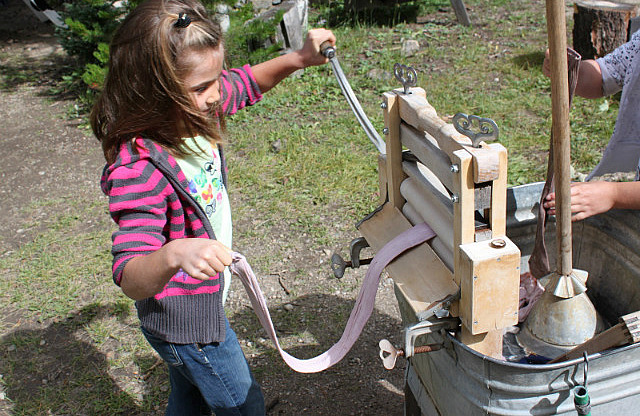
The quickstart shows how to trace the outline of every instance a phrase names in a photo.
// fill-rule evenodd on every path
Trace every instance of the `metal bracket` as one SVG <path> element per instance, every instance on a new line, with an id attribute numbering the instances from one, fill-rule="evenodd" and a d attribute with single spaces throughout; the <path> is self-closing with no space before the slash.
<path id="1" fill-rule="evenodd" d="M 479 147 L 481 141 L 498 140 L 499 132 L 497 124 L 492 119 L 479 117 L 474 115 L 467 115 L 463 113 L 457 113 L 453 118 L 453 123 L 454 127 L 459 133 L 463 134 L 471 139 L 473 147 Z M 477 124 L 478 134 L 472 130 Z"/>
<path id="2" fill-rule="evenodd" d="M 405 328 L 405 349 L 397 349 L 386 339 L 381 340 L 379 344 L 380 350 L 380 357 L 385 367 L 390 370 L 394 367 L 398 356 L 405 356 L 407 359 L 415 354 L 439 350 L 444 344 L 447 338 L 443 335 L 443 340 L 439 343 L 415 347 L 415 341 L 418 336 L 431 334 L 445 329 L 454 330 L 458 328 L 460 324 L 460 319 L 449 317 L 449 308 L 452 302 L 460 297 L 460 289 L 454 294 L 450 295 L 439 301 L 432 303 L 429 308 L 422 313 L 418 315 L 419 322 L 409 327 Z"/>
<path id="3" fill-rule="evenodd" d="M 352 240 L 350 244 L 350 255 L 352 263 L 353 268 L 356 268 L 360 266 L 360 254 L 361 250 L 369 246 L 369 244 L 364 237 L 359 237 Z"/>
<path id="4" fill-rule="evenodd" d="M 426 321 L 434 316 L 438 318 L 445 318 L 449 316 L 449 309 L 452 302 L 460 298 L 460 289 L 458 289 L 456 293 L 449 295 L 444 298 L 429 305 L 427 309 L 417 314 L 420 321 Z"/>
<path id="5" fill-rule="evenodd" d="M 414 68 L 402 64 L 396 63 L 394 66 L 394 75 L 397 80 L 403 85 L 404 90 L 404 94 L 410 94 L 409 88 L 417 85 L 417 74 Z"/>
<path id="6" fill-rule="evenodd" d="M 458 327 L 460 322 L 458 318 L 444 318 L 433 321 L 421 321 L 405 329 L 405 348 L 404 348 L 406 359 L 414 355 L 415 347 L 414 348 L 415 341 L 418 336 L 426 335 L 437 332 L 441 329 L 454 329 Z"/>

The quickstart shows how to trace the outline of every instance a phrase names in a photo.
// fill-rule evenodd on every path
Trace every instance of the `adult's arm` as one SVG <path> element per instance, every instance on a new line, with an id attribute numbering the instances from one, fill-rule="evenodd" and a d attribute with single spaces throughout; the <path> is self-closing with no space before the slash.
<path id="1" fill-rule="evenodd" d="M 584 98 L 598 98 L 603 97 L 603 88 L 602 73 L 599 64 L 594 60 L 585 60 L 580 63 L 578 74 L 578 79 L 576 85 L 575 94 Z"/>
<path id="2" fill-rule="evenodd" d="M 578 76 L 576 84 L 575 94 L 585 98 L 599 98 L 603 96 L 603 90 L 602 73 L 599 64 L 594 60 L 585 60 L 580 63 L 578 71 Z M 550 59 L 549 50 L 546 50 L 542 69 L 545 76 L 550 77 Z"/>

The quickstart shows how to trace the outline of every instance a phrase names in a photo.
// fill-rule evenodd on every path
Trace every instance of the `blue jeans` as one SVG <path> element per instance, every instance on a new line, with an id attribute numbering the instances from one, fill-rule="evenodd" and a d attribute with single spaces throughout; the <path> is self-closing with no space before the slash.
<path id="1" fill-rule="evenodd" d="M 264 399 L 260 387 L 253 376 L 234 332 L 226 319 L 226 338 L 224 342 L 204 345 L 200 344 L 172 344 L 155 337 L 142 327 L 142 331 L 148 341 L 168 365 L 171 385 L 171 391 L 165 416 L 208 415 L 213 411 L 216 416 L 236 415 L 259 416 L 265 415 Z"/>

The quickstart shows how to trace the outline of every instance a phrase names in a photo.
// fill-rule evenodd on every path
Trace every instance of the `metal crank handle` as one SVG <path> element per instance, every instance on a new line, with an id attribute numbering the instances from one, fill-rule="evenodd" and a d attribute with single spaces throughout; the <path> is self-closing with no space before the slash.
<path id="1" fill-rule="evenodd" d="M 406 355 L 403 349 L 395 348 L 391 342 L 386 339 L 382 339 L 379 343 L 380 351 L 380 358 L 382 359 L 384 367 L 389 370 L 394 369 L 397 358 Z M 414 348 L 414 354 L 436 351 L 442 348 L 440 344 L 432 344 L 430 345 L 426 345 Z"/>
<path id="2" fill-rule="evenodd" d="M 325 41 L 320 46 L 320 50 L 323 55 L 328 58 L 339 85 L 352 110 L 363 129 L 370 140 L 381 154 L 386 154 L 386 145 L 384 141 L 377 132 L 369 120 L 361 106 L 342 70 L 338 60 L 336 57 L 335 48 L 331 45 L 329 41 Z"/>
<path id="3" fill-rule="evenodd" d="M 321 54 L 325 56 L 326 58 L 331 59 L 335 57 L 335 49 L 331 44 L 329 41 L 324 41 L 320 46 L 320 50 Z"/>

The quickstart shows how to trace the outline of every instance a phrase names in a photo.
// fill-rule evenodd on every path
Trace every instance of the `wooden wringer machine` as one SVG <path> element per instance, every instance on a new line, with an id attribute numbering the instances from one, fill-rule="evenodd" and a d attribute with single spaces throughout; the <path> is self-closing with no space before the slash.
<path id="1" fill-rule="evenodd" d="M 416 74 L 412 68 L 396 64 L 393 71 L 404 87 L 384 94 L 383 108 L 385 125 L 386 154 L 379 155 L 379 177 L 381 206 L 356 226 L 368 244 L 375 253 L 396 236 L 416 224 L 425 222 L 437 233 L 435 238 L 404 253 L 387 267 L 387 272 L 393 280 L 405 330 L 405 346 L 398 350 L 385 340 L 381 341 L 381 357 L 387 368 L 392 368 L 398 355 L 411 357 L 407 378 L 428 370 L 424 352 L 439 350 L 446 340 L 442 331 L 447 331 L 473 350 L 492 358 L 502 358 L 503 328 L 518 324 L 520 249 L 506 237 L 507 150 L 499 143 L 487 144 L 484 140 L 498 138 L 498 128 L 492 120 L 458 113 L 449 123 L 440 118 L 427 100 L 425 90 L 415 86 Z"/>

